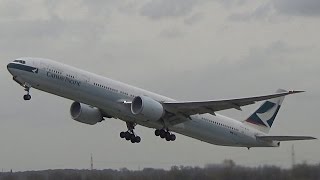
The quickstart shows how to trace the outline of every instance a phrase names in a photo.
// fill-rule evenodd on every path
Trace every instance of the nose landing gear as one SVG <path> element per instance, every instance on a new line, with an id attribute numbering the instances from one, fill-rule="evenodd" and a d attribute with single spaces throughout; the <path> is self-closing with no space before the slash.
<path id="1" fill-rule="evenodd" d="M 31 99 L 30 90 L 30 86 L 26 85 L 24 85 L 24 90 L 28 93 L 24 95 L 23 98 L 23 99 L 27 101 Z"/>

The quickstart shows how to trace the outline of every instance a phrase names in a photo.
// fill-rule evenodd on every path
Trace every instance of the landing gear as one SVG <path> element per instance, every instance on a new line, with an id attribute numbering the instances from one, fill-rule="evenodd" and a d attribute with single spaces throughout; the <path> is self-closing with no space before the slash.
<path id="1" fill-rule="evenodd" d="M 24 85 L 25 90 L 24 88 L 24 90 L 28 93 L 24 95 L 23 97 L 24 101 L 25 99 L 26 101 L 31 99 L 30 90 L 30 86 L 28 85 Z"/>
<path id="2" fill-rule="evenodd" d="M 126 139 L 127 141 L 131 141 L 133 143 L 140 143 L 141 141 L 141 140 L 140 136 L 135 135 L 133 131 L 129 131 L 129 130 L 125 132 L 122 132 L 120 133 L 120 137 Z"/>
<path id="3" fill-rule="evenodd" d="M 163 139 L 166 139 L 168 141 L 175 141 L 176 137 L 176 136 L 168 131 L 168 129 L 156 129 L 155 131 L 155 135 L 158 136 L 159 136 Z"/>
<path id="4" fill-rule="evenodd" d="M 23 96 L 23 99 L 26 100 L 26 101 L 31 99 L 31 95 L 29 94 L 27 94 Z"/>
<path id="5" fill-rule="evenodd" d="M 131 141 L 131 143 L 140 143 L 141 141 L 141 140 L 140 136 L 137 136 L 134 132 L 134 128 L 136 124 L 135 123 L 131 123 L 127 122 L 128 131 L 124 132 L 122 132 L 120 133 L 120 137 L 126 139 L 127 141 Z"/>

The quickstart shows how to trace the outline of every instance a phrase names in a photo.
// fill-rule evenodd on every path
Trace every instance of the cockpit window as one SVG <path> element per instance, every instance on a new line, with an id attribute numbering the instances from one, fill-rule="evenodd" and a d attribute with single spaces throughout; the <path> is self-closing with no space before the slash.
<path id="1" fill-rule="evenodd" d="M 14 62 L 17 62 L 23 64 L 27 63 L 23 60 L 14 60 Z"/>

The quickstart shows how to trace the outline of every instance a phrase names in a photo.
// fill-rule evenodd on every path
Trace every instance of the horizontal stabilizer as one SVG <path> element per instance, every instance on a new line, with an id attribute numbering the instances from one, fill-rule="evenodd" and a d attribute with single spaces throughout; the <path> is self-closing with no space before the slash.
<path id="1" fill-rule="evenodd" d="M 318 139 L 313 137 L 307 136 L 257 136 L 257 140 L 258 139 L 266 141 L 287 141 L 302 140 L 311 140 Z"/>

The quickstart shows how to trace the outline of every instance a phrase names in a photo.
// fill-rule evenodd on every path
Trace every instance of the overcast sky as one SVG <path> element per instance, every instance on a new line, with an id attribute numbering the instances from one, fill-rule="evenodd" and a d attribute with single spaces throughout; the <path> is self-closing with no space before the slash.
<path id="1" fill-rule="evenodd" d="M 69 109 L 72 101 L 35 90 L 31 91 L 33 98 L 30 102 L 23 102 L 22 97 L 24 92 L 22 87 L 15 83 L 6 68 L 7 63 L 21 56 L 43 57 L 58 61 L 180 100 L 203 100 L 241 97 L 271 93 L 279 88 L 303 90 L 308 92 L 287 97 L 270 132 L 273 135 L 310 135 L 320 138 L 320 119 L 318 114 L 320 98 L 320 37 L 320 0 L 268 0 L 260 1 L 238 0 L 97 0 L 34 0 L 30 1 L 8 0 L 0 0 L 0 57 L 1 61 L 0 80 L 1 85 L 0 138 L 0 168 L 4 170 L 30 170 L 64 168 L 90 168 L 90 152 L 94 157 L 94 165 L 97 169 L 126 167 L 132 169 L 147 167 L 168 168 L 172 165 L 183 165 L 202 166 L 208 163 L 219 163 L 226 159 L 232 159 L 238 164 L 249 166 L 273 164 L 288 168 L 291 163 L 291 142 L 282 143 L 280 148 L 254 148 L 250 149 L 216 146 L 178 135 L 176 142 L 167 142 L 154 135 L 154 130 L 138 126 L 135 132 L 143 138 L 141 144 L 132 144 L 119 138 L 119 132 L 126 130 L 125 123 L 119 120 L 110 119 L 93 126 L 82 124 L 72 120 L 69 114 Z M 320 163 L 320 141 L 294 141 L 297 162 Z M 235 110 L 224 111 L 219 113 L 241 120 L 247 117 L 259 104 L 245 108 L 241 113 Z"/>

